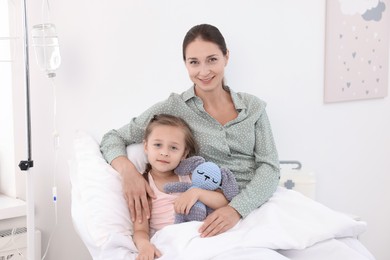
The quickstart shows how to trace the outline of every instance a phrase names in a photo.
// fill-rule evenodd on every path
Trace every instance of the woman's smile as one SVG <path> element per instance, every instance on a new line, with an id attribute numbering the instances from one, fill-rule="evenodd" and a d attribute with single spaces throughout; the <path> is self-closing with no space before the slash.
<path id="1" fill-rule="evenodd" d="M 209 41 L 206 41 L 200 38 L 197 38 L 186 47 L 186 58 L 185 62 L 190 78 L 196 86 L 201 87 L 199 88 L 205 87 L 204 91 L 215 90 L 222 87 L 222 84 L 224 76 L 224 69 L 227 63 L 228 59 L 228 55 L 224 55 L 217 44 Z"/>
<path id="2" fill-rule="evenodd" d="M 208 78 L 203 78 L 205 79 L 199 78 L 197 79 L 199 80 L 204 84 L 209 84 L 214 78 L 215 77 L 210 77 Z"/>

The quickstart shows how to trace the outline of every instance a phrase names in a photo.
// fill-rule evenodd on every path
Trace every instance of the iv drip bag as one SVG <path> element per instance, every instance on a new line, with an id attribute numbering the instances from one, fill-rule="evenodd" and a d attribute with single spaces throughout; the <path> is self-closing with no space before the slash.
<path id="1" fill-rule="evenodd" d="M 49 78 L 56 76 L 55 72 L 59 67 L 61 63 L 61 58 L 59 48 L 58 38 L 56 33 L 56 29 L 54 24 L 46 23 L 44 24 L 38 24 L 33 26 L 32 33 L 33 46 L 35 51 L 36 59 L 38 65 L 42 70 L 46 72 Z"/>

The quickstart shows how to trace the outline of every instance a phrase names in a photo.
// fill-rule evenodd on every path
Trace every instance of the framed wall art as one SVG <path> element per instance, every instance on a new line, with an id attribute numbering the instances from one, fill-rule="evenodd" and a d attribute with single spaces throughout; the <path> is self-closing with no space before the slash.
<path id="1" fill-rule="evenodd" d="M 386 97 L 388 93 L 389 53 L 389 44 L 390 22 L 389 16 L 390 10 L 390 0 L 327 0 L 326 7 L 325 77 L 324 88 L 324 103 L 380 98 Z"/>

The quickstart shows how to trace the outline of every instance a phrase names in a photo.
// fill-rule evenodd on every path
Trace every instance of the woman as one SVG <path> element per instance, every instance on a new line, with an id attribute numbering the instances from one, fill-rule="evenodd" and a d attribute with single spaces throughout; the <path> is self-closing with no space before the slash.
<path id="1" fill-rule="evenodd" d="M 222 233 L 231 228 L 238 222 L 241 217 L 246 217 L 249 213 L 263 204 L 270 198 L 276 189 L 279 179 L 279 161 L 268 118 L 265 109 L 266 104 L 256 97 L 245 93 L 236 93 L 224 84 L 224 71 L 229 59 L 229 53 L 223 36 L 216 27 L 206 24 L 202 24 L 193 27 L 187 33 L 183 42 L 183 57 L 190 79 L 194 84 L 191 88 L 179 95 L 174 93 L 166 100 L 156 104 L 137 117 L 132 119 L 130 123 L 117 130 L 112 130 L 105 135 L 101 143 L 101 150 L 106 160 L 123 176 L 123 189 L 128 202 L 132 220 L 142 221 L 142 207 L 148 219 L 150 214 L 147 198 L 147 193 L 154 199 L 154 194 L 147 183 L 137 171 L 135 167 L 126 157 L 126 146 L 133 143 L 142 143 L 145 128 L 153 115 L 163 113 L 175 115 L 184 118 L 190 126 L 200 147 L 199 155 L 221 166 L 228 168 L 234 173 L 241 192 L 227 205 L 216 210 L 206 218 L 199 231 L 202 237 L 207 237 Z"/>

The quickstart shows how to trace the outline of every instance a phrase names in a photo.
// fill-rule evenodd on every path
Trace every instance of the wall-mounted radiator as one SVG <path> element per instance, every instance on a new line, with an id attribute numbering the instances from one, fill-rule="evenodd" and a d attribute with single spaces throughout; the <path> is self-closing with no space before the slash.
<path id="1" fill-rule="evenodd" d="M 8 229 L 4 230 L 0 230 L 0 260 L 23 260 L 27 259 L 27 227 L 20 227 L 22 228 Z M 41 233 L 38 229 L 35 232 L 35 260 L 41 259 Z"/>

